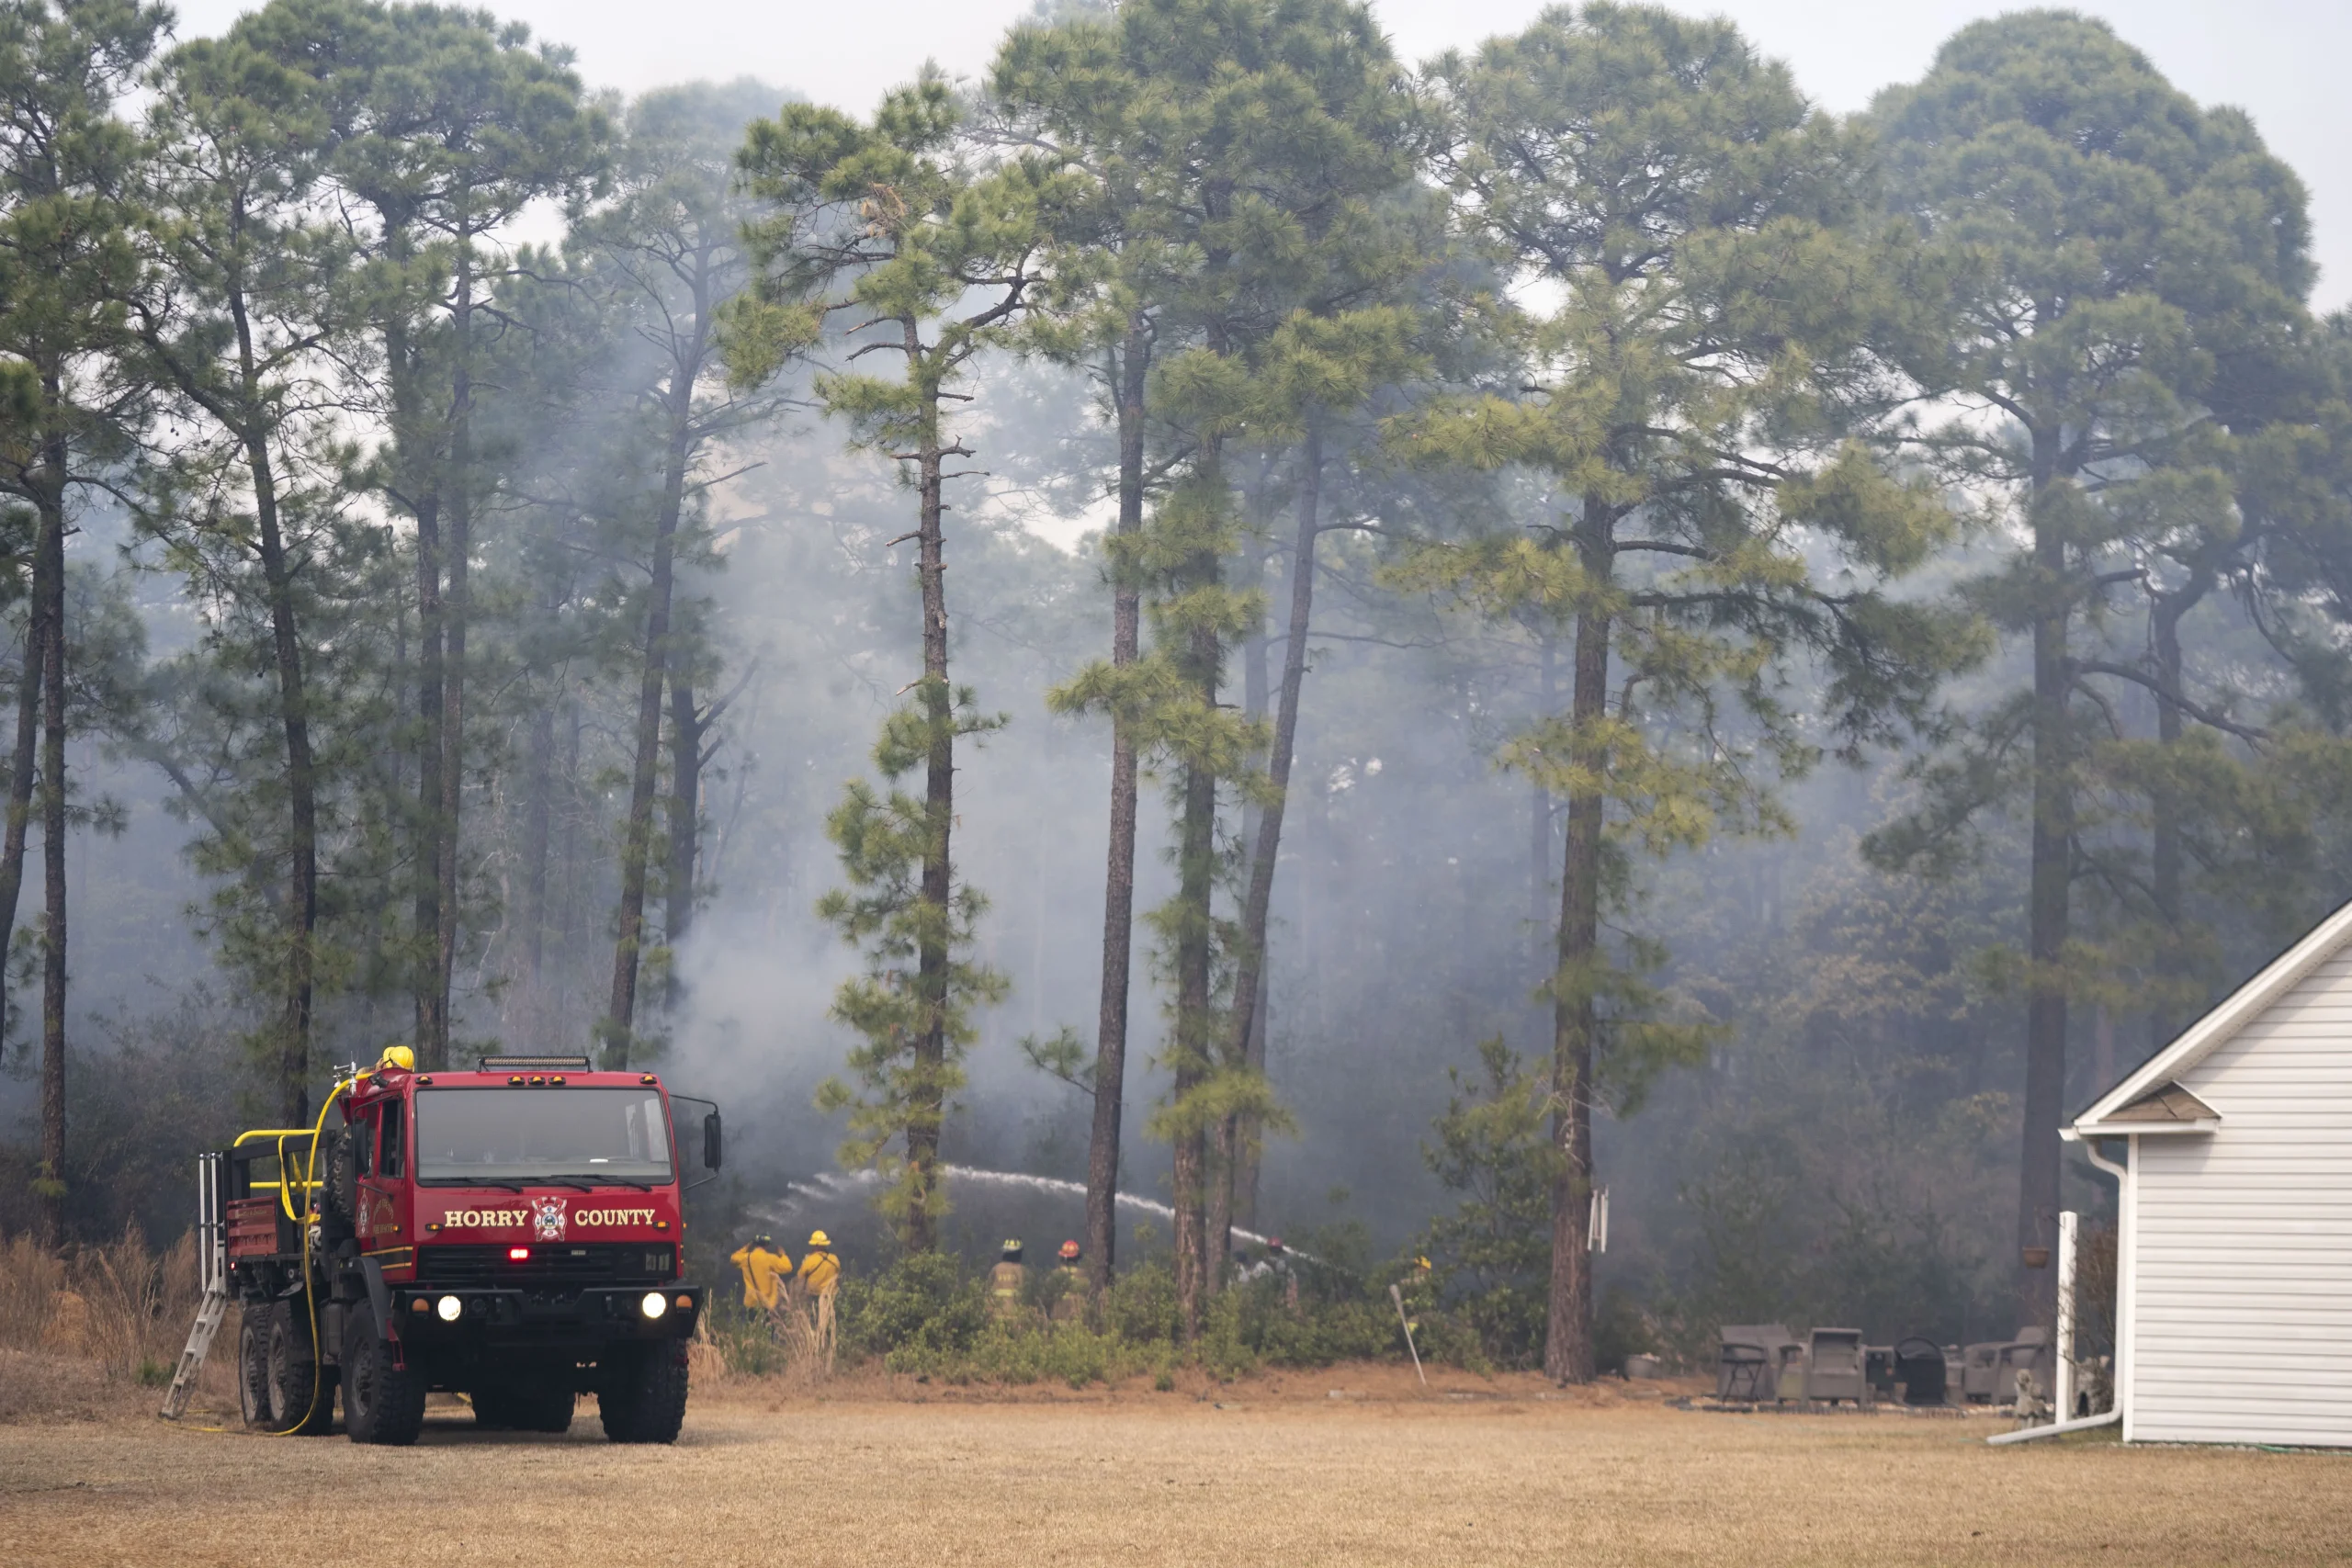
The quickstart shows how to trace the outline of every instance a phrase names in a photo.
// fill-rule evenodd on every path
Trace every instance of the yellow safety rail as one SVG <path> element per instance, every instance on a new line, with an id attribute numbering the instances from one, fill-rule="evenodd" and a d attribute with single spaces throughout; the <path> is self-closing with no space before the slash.
<path id="1" fill-rule="evenodd" d="M 251 1140 L 272 1138 L 277 1140 L 276 1155 L 281 1179 L 274 1181 L 248 1181 L 249 1190 L 277 1190 L 285 1217 L 299 1224 L 305 1219 L 306 1213 L 296 1213 L 291 1202 L 290 1190 L 298 1186 L 305 1192 L 305 1213 L 311 1207 L 311 1195 L 321 1184 L 320 1180 L 307 1179 L 294 1183 L 284 1179 L 288 1168 L 285 1143 L 290 1138 L 309 1140 L 309 1147 L 298 1156 L 315 1168 L 315 1145 L 321 1129 L 279 1129 L 267 1128 L 251 1130 L 240 1134 L 232 1145 L 232 1149 Z M 335 1096 L 330 1095 L 327 1105 L 331 1107 Z M 322 1125 L 325 1108 L 322 1110 Z"/>

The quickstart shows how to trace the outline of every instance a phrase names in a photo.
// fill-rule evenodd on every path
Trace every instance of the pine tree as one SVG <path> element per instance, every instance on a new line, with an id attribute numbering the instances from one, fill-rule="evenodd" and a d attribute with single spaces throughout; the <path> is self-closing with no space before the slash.
<path id="1" fill-rule="evenodd" d="M 271 669 L 282 754 L 266 795 L 283 806 L 283 825 L 261 822 L 215 846 L 238 860 L 284 855 L 285 883 L 265 882 L 264 910 L 227 913 L 228 949 L 255 959 L 256 978 L 280 999 L 279 1016 L 259 1043 L 277 1088 L 280 1125 L 308 1125 L 320 919 L 321 778 L 313 726 L 310 651 L 322 638 L 308 615 L 320 596 L 311 579 L 337 571 L 346 454 L 336 423 L 336 355 L 347 351 L 354 249 L 344 231 L 310 205 L 325 128 L 307 80 L 241 42 L 200 40 L 176 49 L 163 65 L 141 193 L 146 279 L 128 301 L 141 373 L 168 393 L 170 423 L 159 445 L 145 521 L 198 595 L 220 597 L 235 608 L 213 623 L 233 665 L 249 660 Z M 245 647 L 240 633 L 255 619 L 266 627 L 266 651 Z"/>
<path id="2" fill-rule="evenodd" d="M 530 47 L 527 31 L 479 12 L 345 0 L 277 0 L 234 28 L 235 37 L 317 79 L 329 123 L 330 173 L 343 195 L 373 218 L 368 306 L 386 383 L 383 494 L 413 522 L 418 630 L 413 987 L 420 1066 L 446 1066 L 451 1044 L 451 982 L 461 937 L 461 819 L 466 784 L 467 643 L 481 479 L 473 446 L 482 290 L 495 278 L 494 236 L 531 202 L 577 193 L 604 172 L 609 127 L 600 107 L 588 101 L 563 50 Z"/>
<path id="3" fill-rule="evenodd" d="M 1949 258 L 1955 281 L 1948 328 L 1908 358 L 1922 384 L 1970 412 L 1930 433 L 1928 449 L 1951 477 L 2000 493 L 2023 540 L 1975 590 L 1996 624 L 2030 642 L 2032 685 L 1980 716 L 1963 750 L 1930 769 L 1926 809 L 1875 840 L 1889 864 L 1930 861 L 1995 802 L 2029 800 L 2031 851 L 2019 1248 L 2046 1246 L 2059 1204 L 2059 1121 L 2064 1105 L 2069 993 L 2085 979 L 2072 889 L 2086 829 L 2084 772 L 2110 681 L 2154 689 L 2170 739 L 2188 708 L 2168 645 L 2180 611 L 2202 596 L 2197 545 L 2157 583 L 2145 562 L 2185 513 L 2226 503 L 2226 490 L 2188 482 L 2199 439 L 2221 423 L 2211 395 L 2226 387 L 2228 367 L 2295 316 L 2310 277 L 2299 189 L 2234 111 L 2201 112 L 2102 23 L 2048 10 L 1971 25 L 1946 44 L 1919 85 L 1889 91 L 1874 107 L 1894 205 Z M 2115 594 L 2153 586 L 2157 672 L 2100 658 L 2083 645 Z M 2039 1322 L 2054 1311 L 2052 1274 L 2019 1265 L 2020 1296 Z M 2160 902 L 2177 908 L 2174 867 Z"/>
<path id="4" fill-rule="evenodd" d="M 1255 738 L 1218 705 L 1227 652 L 1258 620 L 1257 600 L 1225 582 L 1225 563 L 1238 543 L 1226 451 L 1266 398 L 1256 379 L 1258 353 L 1350 256 L 1376 200 L 1409 181 L 1413 107 L 1401 73 L 1366 9 L 1329 0 L 1232 6 L 1193 0 L 1148 0 L 1106 19 L 1075 18 L 1048 32 L 1015 35 L 999 69 L 1000 88 L 1038 115 L 1098 180 L 1121 263 L 1106 293 L 1124 322 L 1143 322 L 1156 364 L 1149 403 L 1169 430 L 1175 479 L 1149 524 L 1117 539 L 1114 586 L 1149 592 L 1156 643 L 1148 658 L 1118 641 L 1113 658 L 1057 694 L 1059 706 L 1109 711 L 1133 753 L 1173 764 L 1179 893 L 1152 920 L 1168 951 L 1173 987 L 1172 1097 L 1153 1125 L 1174 1145 L 1177 1269 L 1182 1316 L 1190 1333 L 1223 1268 L 1207 1210 L 1226 1174 L 1211 1168 L 1211 1140 L 1232 1118 L 1263 1106 L 1262 1087 L 1224 1055 L 1226 1023 L 1216 1005 L 1222 926 L 1212 906 L 1221 870 L 1216 830 L 1219 793 L 1248 776 Z M 1124 1072 L 1124 1009 L 1096 1067 L 1097 1123 L 1090 1211 L 1104 1224 L 1116 1158 L 1113 1118 Z M 1123 465 L 1122 502 L 1142 513 L 1141 344 L 1123 333 L 1122 440 L 1137 444 Z M 1124 954 L 1119 889 L 1132 883 L 1114 837 L 1106 925 L 1105 1020 Z"/>
<path id="5" fill-rule="evenodd" d="M 51 5 L 45 0 L 11 0 L 0 8 L 0 354 L 24 367 L 17 440 L 0 451 L 0 488 L 31 508 L 35 525 L 30 608 L 6 845 L 0 852 L 0 903 L 13 924 L 34 777 L 35 726 L 44 857 L 43 987 L 39 1194 L 44 1239 L 54 1247 L 63 1241 L 67 950 L 67 593 L 64 539 L 79 493 L 121 452 L 145 391 L 137 381 L 112 373 L 122 330 L 121 299 L 134 269 L 125 189 L 135 158 L 135 137 L 116 111 L 169 20 L 166 9 L 121 0 Z"/>
<path id="6" fill-rule="evenodd" d="M 778 209 L 746 229 L 756 267 L 754 288 L 735 315 L 731 363 L 740 383 L 758 384 L 828 321 L 840 317 L 850 365 L 872 353 L 897 355 L 900 374 L 893 379 L 844 368 L 818 376 L 816 396 L 866 446 L 900 464 L 916 496 L 916 526 L 892 543 L 916 544 L 922 661 L 910 704 L 888 716 L 873 757 L 887 782 L 922 767 L 922 798 L 855 782 L 827 822 L 852 887 L 829 894 L 819 908 L 852 942 L 867 944 L 868 972 L 838 990 L 832 1015 L 865 1038 L 850 1058 L 862 1088 L 829 1084 L 821 1103 L 852 1113 L 845 1162 L 877 1163 L 896 1175 L 884 1203 L 910 1252 L 934 1247 L 946 1196 L 938 1168 L 940 1134 L 971 1034 L 969 1009 L 1003 994 L 1002 977 L 962 957 L 985 901 L 954 875 L 955 743 L 1001 722 L 978 714 L 972 692 L 951 685 L 944 525 L 951 462 L 976 455 L 950 427 L 944 405 L 964 402 L 974 359 L 1012 335 L 1036 281 L 1037 258 L 1067 186 L 1046 160 L 1030 155 L 980 166 L 959 134 L 966 108 L 938 73 L 929 72 L 887 96 L 870 125 L 831 109 L 795 104 L 753 127 L 741 159 L 752 193 Z"/>
<path id="7" fill-rule="evenodd" d="M 690 646 L 679 635 L 673 601 L 680 527 L 711 480 L 706 458 L 712 446 L 772 413 L 777 396 L 728 387 L 719 357 L 719 321 L 749 276 L 739 231 L 754 209 L 733 194 L 733 156 L 753 116 L 748 93 L 690 88 L 649 95 L 632 106 L 617 165 L 620 188 L 614 205 L 576 232 L 575 243 L 593 249 L 604 284 L 627 300 L 624 331 L 653 345 L 655 361 L 640 393 L 660 451 L 628 797 L 620 851 L 621 893 L 608 1008 L 599 1030 L 607 1064 L 628 1065 L 636 1019 L 665 688 L 684 693 L 679 716 L 698 763 L 701 723 L 691 696 Z M 691 858 L 673 873 L 671 936 L 684 929 L 680 912 L 692 903 Z"/>
<path id="8" fill-rule="evenodd" d="M 1498 394 L 1423 418 L 1405 438 L 1426 457 L 1475 465 L 1527 464 L 1547 471 L 1572 501 L 1566 515 L 1433 547 L 1398 574 L 1499 616 L 1548 618 L 1573 638 L 1569 707 L 1527 729 L 1503 756 L 1567 804 L 1553 1002 L 1551 1269 L 1544 1368 L 1564 1382 L 1593 1376 L 1592 1294 L 1587 1251 L 1596 1110 L 1631 1111 L 1659 1071 L 1701 1058 L 1713 1032 L 1708 1019 L 1668 1016 L 1647 974 L 1664 956 L 1655 941 L 1604 942 L 1602 916 L 1629 888 L 1631 851 L 1662 856 L 1729 831 L 1785 830 L 1771 778 L 1804 771 L 1831 738 L 1849 750 L 1886 733 L 1885 716 L 1919 712 L 1952 636 L 1934 616 L 1889 598 L 1883 581 L 1917 564 L 1947 530 L 1935 495 L 1895 479 L 1856 436 L 1901 392 L 1871 342 L 1903 320 L 1889 254 L 1854 232 L 1859 149 L 1725 22 L 1688 22 L 1650 7 L 1553 8 L 1525 32 L 1439 62 L 1430 73 L 1455 119 L 1447 169 L 1472 230 L 1556 291 L 1557 308 L 1520 319 L 1527 394 Z M 1826 671 L 1815 716 L 1783 705 L 1784 672 L 1808 662 Z"/>

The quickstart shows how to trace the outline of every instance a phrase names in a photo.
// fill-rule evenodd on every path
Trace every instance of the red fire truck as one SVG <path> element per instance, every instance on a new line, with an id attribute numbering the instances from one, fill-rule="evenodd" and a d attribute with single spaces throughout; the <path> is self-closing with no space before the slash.
<path id="1" fill-rule="evenodd" d="M 595 1393 L 606 1437 L 620 1442 L 671 1442 L 679 1433 L 688 1392 L 685 1348 L 704 1308 L 704 1289 L 681 1281 L 684 1182 L 673 1112 L 682 1105 L 653 1073 L 594 1071 L 585 1056 L 482 1056 L 476 1070 L 414 1072 L 406 1049 L 394 1047 L 377 1066 L 340 1080 L 314 1129 L 250 1131 L 207 1161 L 207 1207 L 220 1229 L 221 1292 L 243 1303 L 237 1369 L 244 1420 L 255 1427 L 306 1435 L 330 1431 L 337 1393 L 353 1442 L 405 1445 L 418 1438 L 429 1391 L 464 1393 L 481 1426 L 551 1433 L 569 1428 L 577 1393 Z M 718 1108 L 695 1100 L 703 1110 L 700 1167 L 715 1174 L 722 1155 Z"/>

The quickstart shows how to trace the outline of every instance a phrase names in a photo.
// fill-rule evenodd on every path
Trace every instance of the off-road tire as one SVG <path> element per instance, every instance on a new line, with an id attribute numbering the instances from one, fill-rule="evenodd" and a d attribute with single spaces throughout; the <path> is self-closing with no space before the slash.
<path id="1" fill-rule="evenodd" d="M 261 1430 L 273 1429 L 268 1386 L 267 1328 L 270 1308 L 266 1303 L 247 1303 L 241 1307 L 236 1367 L 241 1415 L 246 1427 Z"/>
<path id="2" fill-rule="evenodd" d="M 356 1169 L 353 1144 L 353 1129 L 346 1125 L 325 1140 L 323 1179 L 324 1207 L 329 1213 L 349 1224 L 356 1225 L 357 1219 Z"/>
<path id="3" fill-rule="evenodd" d="M 605 1358 L 598 1395 L 601 1421 L 608 1440 L 628 1443 L 672 1443 L 679 1435 L 687 1401 L 689 1379 L 685 1340 L 647 1342 L 619 1347 Z"/>
<path id="4" fill-rule="evenodd" d="M 332 1383 L 324 1380 L 314 1347 L 308 1303 L 301 1297 L 277 1300 L 270 1304 L 265 1323 L 266 1337 L 266 1383 L 271 1429 L 303 1435 L 322 1435 L 332 1428 L 334 1394 Z"/>
<path id="5" fill-rule="evenodd" d="M 572 1422 L 576 1400 L 568 1383 L 561 1386 L 496 1386 L 474 1391 L 470 1396 L 477 1426 L 487 1428 L 556 1434 L 567 1433 Z"/>
<path id="6" fill-rule="evenodd" d="M 422 1431 L 427 1390 L 427 1381 L 414 1370 L 397 1367 L 394 1347 L 381 1339 L 371 1307 L 360 1303 L 346 1314 L 341 1372 L 347 1437 L 355 1443 L 401 1447 L 414 1443 Z"/>

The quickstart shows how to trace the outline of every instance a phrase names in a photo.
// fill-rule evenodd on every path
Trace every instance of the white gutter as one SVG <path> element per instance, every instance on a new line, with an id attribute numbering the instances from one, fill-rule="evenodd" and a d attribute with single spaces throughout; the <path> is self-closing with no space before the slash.
<path id="1" fill-rule="evenodd" d="M 2132 1186 L 2129 1180 L 2130 1168 L 2108 1159 L 2098 1150 L 2097 1134 L 2086 1135 L 2078 1124 L 2059 1129 L 2062 1141 L 2077 1145 L 2095 1168 L 2116 1179 L 2119 1186 L 2116 1343 L 2114 1358 L 2110 1411 L 2098 1416 L 2066 1421 L 1988 1438 L 1988 1442 L 2008 1443 L 2119 1422 L 2129 1402 L 2131 1293 L 2133 1283 L 2127 1221 Z M 2129 1145 L 2136 1165 L 2137 1150 L 2135 1143 Z"/>
<path id="2" fill-rule="evenodd" d="M 2006 1445 L 2018 1443 L 2113 1425 L 2121 1420 L 2120 1408 L 2102 1414 L 2041 1426 L 2026 1427 L 1988 1437 L 1985 1440 L 1988 1445 Z"/>
<path id="3" fill-rule="evenodd" d="M 2097 1140 L 2099 1135 L 2126 1135 L 2121 1134 L 2086 1135 L 2075 1127 L 2061 1130 L 2062 1140 L 2078 1144 L 2091 1164 L 2100 1170 L 2115 1178 L 2120 1183 L 2127 1174 L 2127 1168 L 2116 1164 L 2103 1156 L 2098 1150 Z M 2131 1132 L 2144 1132 L 2145 1128 L 2132 1128 Z"/>

